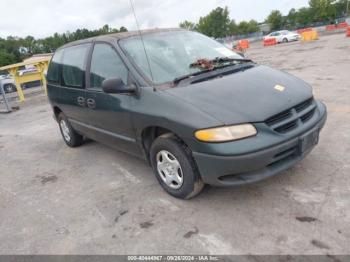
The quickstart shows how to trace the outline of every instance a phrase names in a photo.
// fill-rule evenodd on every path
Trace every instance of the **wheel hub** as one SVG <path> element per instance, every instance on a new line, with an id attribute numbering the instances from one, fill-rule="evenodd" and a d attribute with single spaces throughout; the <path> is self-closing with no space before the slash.
<path id="1" fill-rule="evenodd" d="M 163 181 L 166 185 L 173 189 L 179 189 L 183 184 L 183 175 L 180 163 L 179 162 L 174 155 L 169 152 L 165 150 L 163 150 L 158 153 L 156 157 L 158 174 Z"/>
<path id="2" fill-rule="evenodd" d="M 60 126 L 62 131 L 63 136 L 66 141 L 70 142 L 71 138 L 70 133 L 70 131 L 67 124 L 65 120 L 62 119 L 60 122 Z"/>

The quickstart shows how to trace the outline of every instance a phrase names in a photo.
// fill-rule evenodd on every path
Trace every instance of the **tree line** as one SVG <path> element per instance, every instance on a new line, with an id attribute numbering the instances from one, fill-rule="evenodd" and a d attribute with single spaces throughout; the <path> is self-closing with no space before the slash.
<path id="1" fill-rule="evenodd" d="M 6 39 L 0 38 L 0 67 L 6 65 L 15 63 L 20 62 L 24 59 L 33 55 L 33 54 L 46 53 L 50 53 L 55 51 L 59 47 L 67 43 L 74 41 L 91 37 L 113 33 L 124 32 L 129 31 L 124 27 L 116 28 L 112 28 L 105 24 L 102 28 L 94 30 L 82 29 L 78 29 L 73 32 L 67 32 L 62 34 L 56 33 L 52 36 L 40 39 L 36 39 L 32 36 L 28 36 L 23 38 L 11 36 L 8 36 Z"/>
<path id="2" fill-rule="evenodd" d="M 345 17 L 350 10 L 348 9 L 350 8 L 348 0 L 309 0 L 309 7 L 304 7 L 297 10 L 293 8 L 290 10 L 287 16 L 283 16 L 280 11 L 276 10 L 272 11 L 268 17 L 266 21 L 270 24 L 272 30 L 287 29 L 294 29 L 307 27 L 312 26 L 318 26 L 326 24 L 332 24 L 337 22 L 337 18 Z"/>
<path id="3" fill-rule="evenodd" d="M 335 22 L 337 18 L 343 17 L 349 14 L 350 9 L 348 0 L 309 0 L 309 6 L 298 9 L 292 8 L 286 16 L 283 16 L 279 10 L 273 10 L 269 15 L 264 22 L 270 25 L 271 30 L 292 29 L 296 29 L 311 26 L 316 26 Z M 228 8 L 217 7 L 204 17 L 200 17 L 198 23 L 185 20 L 178 25 L 182 28 L 198 31 L 211 37 L 218 38 L 235 35 L 245 35 L 260 31 L 259 23 L 255 20 L 243 21 L 237 24 L 234 19 L 230 18 Z"/>
<path id="4" fill-rule="evenodd" d="M 67 32 L 62 34 L 56 33 L 52 36 L 40 39 L 36 39 L 32 36 L 28 36 L 24 38 L 10 36 L 5 39 L 0 38 L 0 66 L 6 65 L 19 62 L 33 54 L 54 52 L 60 46 L 73 41 L 110 33 L 123 32 L 128 30 L 124 27 L 118 28 L 112 28 L 106 25 L 97 30 L 79 29 L 74 32 Z M 349 0 L 309 0 L 309 6 L 298 9 L 291 9 L 287 15 L 283 16 L 281 12 L 277 10 L 273 10 L 269 15 L 264 22 L 270 25 L 271 30 L 290 29 L 296 29 L 311 26 L 315 26 L 327 23 L 334 23 L 336 18 L 343 17 L 350 13 Z M 259 25 L 257 21 L 253 20 L 236 23 L 234 19 L 231 19 L 228 8 L 217 7 L 207 15 L 200 18 L 198 22 L 184 21 L 179 24 L 180 27 L 191 30 L 195 30 L 211 37 L 218 38 L 235 35 L 245 35 L 260 31 Z"/>
<path id="5" fill-rule="evenodd" d="M 180 23 L 179 27 L 191 30 L 200 32 L 206 35 L 211 37 L 218 38 L 227 36 L 232 35 L 240 35 L 252 33 L 259 31 L 259 26 L 258 22 L 254 20 L 250 20 L 249 22 L 243 21 L 238 24 L 232 19 L 230 19 L 228 7 L 223 8 L 219 7 L 213 10 L 207 15 L 199 19 L 198 23 L 191 22 L 186 20 Z"/>

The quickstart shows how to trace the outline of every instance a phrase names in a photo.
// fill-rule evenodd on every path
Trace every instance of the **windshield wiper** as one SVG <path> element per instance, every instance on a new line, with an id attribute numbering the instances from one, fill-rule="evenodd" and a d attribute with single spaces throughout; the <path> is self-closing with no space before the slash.
<path id="1" fill-rule="evenodd" d="M 210 60 L 208 59 L 199 59 L 193 63 L 190 64 L 190 68 L 198 68 L 206 70 L 212 70 L 216 68 L 221 67 L 225 64 L 228 63 L 232 64 L 233 63 L 242 63 L 253 62 L 251 61 L 253 60 L 241 58 L 243 59 L 238 58 L 222 57 L 217 57 L 215 58 Z"/>
<path id="2" fill-rule="evenodd" d="M 199 59 L 195 62 L 191 64 L 190 63 L 190 68 L 200 67 L 202 70 L 197 72 L 178 77 L 173 80 L 173 85 L 175 86 L 176 85 L 183 80 L 190 78 L 216 70 L 224 67 L 232 65 L 233 62 L 237 62 L 234 64 L 249 63 L 254 61 L 247 59 L 232 58 L 226 57 L 218 57 L 216 58 L 211 60 L 207 59 Z M 224 64 L 229 63 L 228 65 Z"/>
<path id="3" fill-rule="evenodd" d="M 173 85 L 175 86 L 176 85 L 183 80 L 197 76 L 201 74 L 207 73 L 213 71 L 212 69 L 209 69 L 200 71 L 190 74 L 189 74 L 175 78 L 173 81 Z"/>
<path id="4" fill-rule="evenodd" d="M 222 57 L 218 57 L 212 60 L 211 61 L 215 63 L 219 63 L 232 62 L 239 62 L 243 63 L 248 62 L 254 62 L 250 59 L 244 58 L 238 58 Z"/>

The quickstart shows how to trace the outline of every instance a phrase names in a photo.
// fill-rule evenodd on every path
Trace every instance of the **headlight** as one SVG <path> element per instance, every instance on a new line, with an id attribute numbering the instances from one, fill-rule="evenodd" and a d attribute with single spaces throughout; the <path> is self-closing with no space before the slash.
<path id="1" fill-rule="evenodd" d="M 249 137 L 254 136 L 258 133 L 255 127 L 251 124 L 239 124 L 241 125 L 237 125 L 224 127 L 213 128 L 200 130 L 195 132 L 195 137 L 199 140 L 205 142 L 224 142 L 236 140 Z"/>

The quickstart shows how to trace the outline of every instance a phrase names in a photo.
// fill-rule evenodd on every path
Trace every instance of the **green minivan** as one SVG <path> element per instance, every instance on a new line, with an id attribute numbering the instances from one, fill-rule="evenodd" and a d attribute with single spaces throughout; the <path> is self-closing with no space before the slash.
<path id="1" fill-rule="evenodd" d="M 314 99 L 311 87 L 303 81 L 289 74 L 256 63 L 239 55 L 217 42 L 201 34 L 180 29 L 157 29 L 106 35 L 70 43 L 56 50 L 49 67 L 47 78 L 48 96 L 65 143 L 71 147 L 80 146 L 86 137 L 101 142 L 147 160 L 152 167 L 161 187 L 174 197 L 188 199 L 198 194 L 206 184 L 217 186 L 233 186 L 256 182 L 284 171 L 305 157 L 318 143 L 320 131 L 326 122 L 326 108 L 324 104 Z"/>

